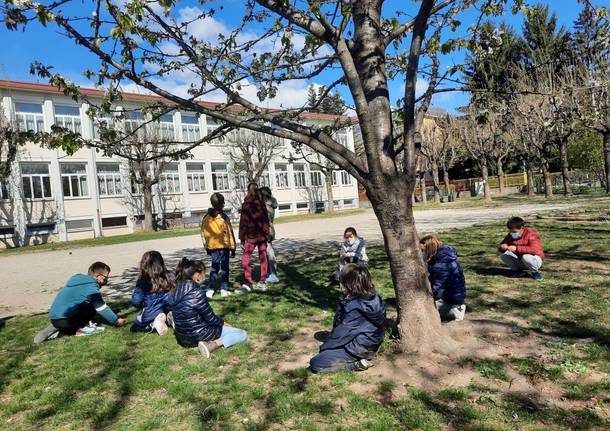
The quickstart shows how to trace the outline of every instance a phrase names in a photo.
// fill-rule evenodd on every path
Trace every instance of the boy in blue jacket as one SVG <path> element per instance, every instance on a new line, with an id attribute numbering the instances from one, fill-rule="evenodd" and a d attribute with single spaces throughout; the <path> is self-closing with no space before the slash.
<path id="1" fill-rule="evenodd" d="M 95 262 L 89 267 L 88 274 L 76 274 L 70 278 L 56 296 L 49 311 L 51 322 L 49 326 L 37 334 L 34 340 L 36 344 L 61 335 L 89 335 L 103 330 L 90 323 L 97 313 L 112 325 L 121 327 L 125 325 L 126 320 L 118 317 L 103 300 L 100 289 L 107 284 L 110 271 L 110 267 L 102 262 Z"/>
<path id="2" fill-rule="evenodd" d="M 349 262 L 342 270 L 340 274 L 340 282 L 346 293 L 346 297 L 338 306 L 335 316 L 331 333 L 320 347 L 320 353 L 310 360 L 310 370 L 314 372 L 335 372 L 341 370 L 359 371 L 364 370 L 373 365 L 370 361 L 379 348 L 384 338 L 386 326 L 386 316 L 385 307 L 382 299 L 375 291 L 367 267 Z"/>

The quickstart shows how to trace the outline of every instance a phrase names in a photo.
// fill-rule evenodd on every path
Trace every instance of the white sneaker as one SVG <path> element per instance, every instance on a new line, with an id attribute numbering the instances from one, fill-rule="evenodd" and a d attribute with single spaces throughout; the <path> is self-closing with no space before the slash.
<path id="1" fill-rule="evenodd" d="M 89 324 L 89 325 L 79 329 L 75 335 L 78 336 L 87 336 L 96 334 L 104 331 L 104 328 L 93 324 Z"/>
<path id="2" fill-rule="evenodd" d="M 167 333 L 168 329 L 166 322 L 167 317 L 165 313 L 159 313 L 154 320 L 152 324 L 152 326 L 159 334 L 161 336 L 165 335 Z"/>
<path id="3" fill-rule="evenodd" d="M 207 289 L 206 292 L 206 297 L 209 299 L 211 299 L 213 296 L 215 292 L 214 289 Z"/>
<path id="4" fill-rule="evenodd" d="M 232 293 L 229 291 L 225 289 L 221 289 L 220 292 L 221 297 L 227 297 L 231 295 Z"/>
<path id="5" fill-rule="evenodd" d="M 251 287 L 247 284 L 242 284 L 242 286 L 238 289 L 236 291 L 237 294 L 241 294 L 248 293 L 252 291 L 252 287 Z"/>
<path id="6" fill-rule="evenodd" d="M 256 289 L 261 291 L 265 291 L 267 290 L 267 286 L 265 282 L 260 282 L 256 284 Z"/>

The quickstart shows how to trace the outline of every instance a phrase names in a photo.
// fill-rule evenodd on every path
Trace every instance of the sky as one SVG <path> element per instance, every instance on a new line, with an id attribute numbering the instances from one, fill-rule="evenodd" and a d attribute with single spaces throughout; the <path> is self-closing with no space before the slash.
<path id="1" fill-rule="evenodd" d="M 84 87 L 92 87 L 83 75 L 83 71 L 88 68 L 95 68 L 98 63 L 93 55 L 61 34 L 52 26 L 44 28 L 38 23 L 30 26 L 24 31 L 8 31 L 5 26 L 0 27 L 0 79 L 7 79 L 34 82 L 45 82 L 29 74 L 30 64 L 34 61 L 39 61 L 46 65 L 52 65 L 55 71 Z M 240 9 L 241 2 L 237 0 L 216 1 L 223 7 L 214 17 L 203 22 L 196 22 L 192 24 L 191 32 L 201 39 L 214 39 L 218 33 L 226 34 L 236 25 L 241 17 L 236 11 Z M 275 99 L 266 101 L 262 104 L 271 107 L 297 107 L 305 104 L 308 85 L 323 85 L 334 81 L 339 76 L 337 71 L 331 71 L 311 81 L 289 81 L 282 84 Z M 559 24 L 571 28 L 573 22 L 577 17 L 581 7 L 576 0 L 539 1 L 539 3 L 547 3 L 558 18 Z M 455 112 L 456 108 L 468 104 L 468 95 L 460 92 L 436 94 L 433 100 L 433 106 Z M 192 74 L 175 72 L 158 83 L 164 88 L 185 96 L 189 84 L 194 78 Z M 197 1 L 176 1 L 179 14 L 185 19 L 196 14 Z M 396 79 L 390 82 L 390 92 L 393 103 L 404 94 L 404 79 Z M 464 62 L 464 53 L 456 52 L 442 59 L 441 69 Z M 521 32 L 522 16 L 507 13 L 495 21 L 504 20 L 514 27 L 517 33 Z M 473 23 L 478 16 L 474 10 L 460 17 L 464 26 L 455 33 L 463 36 L 465 27 Z M 385 17 L 396 13 L 397 7 L 405 7 L 405 0 L 389 0 L 387 6 Z M 256 100 L 256 89 L 246 81 L 242 91 L 249 100 Z M 426 79 L 420 78 L 417 84 L 418 94 L 423 93 L 427 87 Z M 125 85 L 124 90 L 136 92 L 145 92 L 133 85 Z M 347 88 L 338 89 L 349 103 L 351 99 Z M 207 100 L 219 101 L 223 99 L 222 94 L 212 94 Z M 594 0 L 593 4 L 610 6 L 610 0 Z M 254 35 L 261 31 L 260 27 L 253 26 L 248 28 L 248 32 Z M 406 18 L 399 16 L 401 22 Z M 412 5 L 407 12 L 413 11 Z M 268 45 L 265 49 L 274 49 Z M 529 0 L 529 4 L 535 3 Z"/>

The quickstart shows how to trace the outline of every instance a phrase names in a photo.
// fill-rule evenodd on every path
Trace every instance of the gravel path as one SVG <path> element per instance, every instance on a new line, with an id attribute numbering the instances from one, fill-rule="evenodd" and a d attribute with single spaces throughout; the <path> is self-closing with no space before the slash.
<path id="1" fill-rule="evenodd" d="M 0 256 L 0 318 L 20 314 L 46 312 L 56 292 L 73 273 L 84 272 L 92 261 L 102 260 L 112 268 L 111 286 L 105 290 L 108 297 L 125 297 L 131 293 L 137 273 L 137 268 L 141 255 L 146 251 L 154 249 L 164 254 L 168 267 L 173 267 L 181 256 L 202 258 L 205 254 L 199 235 L 180 237 L 78 249 Z M 381 233 L 372 209 L 363 213 L 341 217 L 316 219 L 276 225 L 278 256 L 283 257 L 307 256 L 340 240 L 345 227 L 353 226 L 369 241 L 381 241 Z M 576 204 L 543 204 L 490 208 L 438 209 L 415 212 L 418 228 L 421 234 L 505 219 L 512 215 L 521 215 L 570 207 Z M 233 264 L 239 264 L 236 258 Z M 498 232 L 499 239 L 503 232 Z"/>

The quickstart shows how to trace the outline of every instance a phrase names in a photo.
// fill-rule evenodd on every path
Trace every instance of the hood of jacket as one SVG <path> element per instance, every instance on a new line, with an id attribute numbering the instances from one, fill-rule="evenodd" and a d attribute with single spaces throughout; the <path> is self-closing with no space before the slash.
<path id="1" fill-rule="evenodd" d="M 431 261 L 438 262 L 451 262 L 457 260 L 457 251 L 452 246 L 446 245 L 442 245 L 435 256 Z"/>
<path id="2" fill-rule="evenodd" d="M 207 214 L 212 217 L 216 217 L 219 215 L 221 215 L 223 211 L 222 210 L 218 210 L 214 208 L 210 208 L 207 210 Z"/>
<path id="3" fill-rule="evenodd" d="M 377 327 L 382 327 L 385 325 L 386 319 L 385 307 L 382 298 L 376 293 L 369 298 L 357 297 L 347 299 L 344 306 L 347 313 L 354 310 L 358 310 L 371 322 Z"/>

